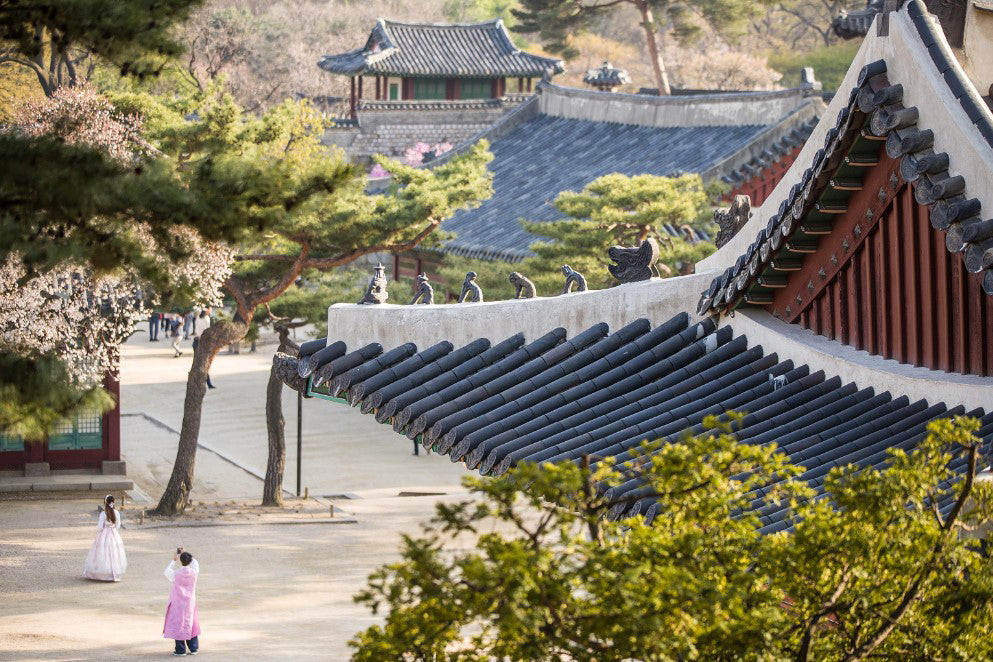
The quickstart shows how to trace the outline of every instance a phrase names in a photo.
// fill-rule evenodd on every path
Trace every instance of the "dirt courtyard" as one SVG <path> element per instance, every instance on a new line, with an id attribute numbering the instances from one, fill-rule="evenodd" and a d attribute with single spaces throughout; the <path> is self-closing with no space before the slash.
<path id="1" fill-rule="evenodd" d="M 138 524 L 140 508 L 152 508 L 169 476 L 175 451 L 190 352 L 175 360 L 167 343 L 149 343 L 147 333 L 139 333 L 125 346 L 122 373 L 122 451 L 130 476 L 153 503 L 126 503 L 123 536 L 130 566 L 123 581 L 114 585 L 83 580 L 82 563 L 94 538 L 101 493 L 87 499 L 0 502 L 0 660 L 129 660 L 171 657 L 172 642 L 160 638 L 170 583 L 162 575 L 177 544 L 193 552 L 202 567 L 198 588 L 202 627 L 200 660 L 347 660 L 351 654 L 346 642 L 358 631 L 379 620 L 351 599 L 377 566 L 396 559 L 401 532 L 415 532 L 439 501 L 465 498 L 459 481 L 465 469 L 438 455 L 412 457 L 410 441 L 347 406 L 314 400 L 304 402 L 303 483 L 313 497 L 347 494 L 355 498 L 334 500 L 334 505 L 355 521 L 334 523 L 327 514 L 309 523 L 284 523 L 288 518 L 270 515 L 234 517 L 206 526 L 190 526 L 188 519 Z M 261 498 L 261 481 L 255 476 L 265 465 L 264 399 L 272 348 L 261 345 L 257 354 L 219 355 L 210 374 L 218 388 L 207 393 L 192 497 L 198 502 L 254 504 Z M 295 488 L 296 397 L 286 389 L 284 398 L 289 454 L 285 487 Z M 327 500 L 310 500 L 308 508 L 325 510 Z M 402 491 L 423 496 L 399 496 Z"/>
<path id="2" fill-rule="evenodd" d="M 93 537 L 97 500 L 0 502 L 0 526 L 4 532 L 0 548 L 0 660 L 130 660 L 169 656 L 173 643 L 160 638 L 170 583 L 162 575 L 177 544 L 191 551 L 202 565 L 198 591 L 202 628 L 200 657 L 222 660 L 348 660 L 347 639 L 376 620 L 362 607 L 353 603 L 351 596 L 364 585 L 369 571 L 394 558 L 399 530 L 415 530 L 414 524 L 428 516 L 438 498 L 457 499 L 453 497 L 405 497 L 383 496 L 344 502 L 358 522 L 333 524 L 328 516 L 313 524 L 231 523 L 212 526 L 126 526 L 134 511 L 125 511 L 123 536 L 128 556 L 128 571 L 122 583 L 92 582 L 81 578 L 82 564 Z"/>

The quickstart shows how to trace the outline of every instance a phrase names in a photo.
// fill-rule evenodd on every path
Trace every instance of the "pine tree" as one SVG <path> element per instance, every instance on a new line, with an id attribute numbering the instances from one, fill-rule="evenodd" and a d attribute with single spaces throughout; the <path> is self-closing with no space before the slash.
<path id="1" fill-rule="evenodd" d="M 215 89 L 213 93 L 199 97 L 198 122 L 184 124 L 179 131 L 163 121 L 155 135 L 162 150 L 186 156 L 193 174 L 193 186 L 210 177 L 219 165 L 234 164 L 243 169 L 249 163 L 268 172 L 263 180 L 272 191 L 305 189 L 301 196 L 277 209 L 266 206 L 265 232 L 254 233 L 235 245 L 235 268 L 223 287 L 235 304 L 233 319 L 213 324 L 200 337 L 188 378 L 182 427 L 172 475 L 154 513 L 171 515 L 182 512 L 189 502 L 206 380 L 211 362 L 221 348 L 244 338 L 257 312 L 286 292 L 307 270 L 335 270 L 369 254 L 410 250 L 423 242 L 457 209 L 474 206 L 491 194 L 491 178 L 485 166 L 491 158 L 485 141 L 434 170 L 414 168 L 383 159 L 381 164 L 393 174 L 393 185 L 387 193 L 373 196 L 365 193 L 365 178 L 340 155 L 330 155 L 318 139 L 325 129 L 320 115 L 305 102 L 285 102 L 256 119 L 244 115 L 231 96 Z M 136 108 L 149 103 L 147 98 L 129 97 Z"/>
<path id="2" fill-rule="evenodd" d="M 686 40 L 698 34 L 701 28 L 701 22 L 725 34 L 732 33 L 739 29 L 757 4 L 743 0 L 520 0 L 522 8 L 510 10 L 519 22 L 510 29 L 521 34 L 538 33 L 548 50 L 561 54 L 569 60 L 578 54 L 570 44 L 570 36 L 590 29 L 595 19 L 623 5 L 633 6 L 639 13 L 648 53 L 660 95 L 671 95 L 671 88 L 659 41 L 659 33 L 672 32 L 677 39 Z"/>
<path id="3" fill-rule="evenodd" d="M 669 177 L 646 175 L 630 176 L 611 174 L 595 179 L 581 191 L 564 191 L 554 200 L 555 208 L 570 218 L 548 222 L 521 222 L 526 230 L 542 239 L 530 245 L 535 256 L 516 263 L 446 257 L 441 271 L 446 285 L 457 290 L 466 271 L 476 271 L 487 300 L 508 299 L 514 297 L 514 289 L 506 279 L 511 271 L 519 271 L 534 282 L 539 296 L 553 296 L 560 293 L 563 283 L 562 266 L 567 264 L 584 275 L 591 289 L 601 289 L 618 284 L 606 268 L 611 264 L 606 250 L 615 245 L 636 246 L 647 237 L 654 237 L 660 245 L 660 256 L 657 268 L 662 276 L 672 276 L 688 273 L 695 263 L 715 249 L 711 242 L 687 240 L 687 229 L 704 227 L 710 224 L 712 216 L 711 204 L 715 191 L 704 185 L 698 174 Z M 674 237 L 663 230 L 664 223 L 683 231 L 684 237 Z"/>

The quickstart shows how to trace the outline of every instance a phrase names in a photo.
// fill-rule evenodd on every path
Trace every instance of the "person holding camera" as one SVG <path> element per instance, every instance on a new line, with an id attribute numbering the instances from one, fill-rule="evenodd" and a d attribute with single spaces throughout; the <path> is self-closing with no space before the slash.
<path id="1" fill-rule="evenodd" d="M 175 640 L 175 649 L 174 656 L 196 655 L 199 650 L 198 637 L 200 633 L 199 616 L 195 592 L 199 569 L 199 565 L 192 555 L 179 546 L 173 555 L 173 560 L 166 569 L 164 574 L 172 584 L 162 637 Z"/>

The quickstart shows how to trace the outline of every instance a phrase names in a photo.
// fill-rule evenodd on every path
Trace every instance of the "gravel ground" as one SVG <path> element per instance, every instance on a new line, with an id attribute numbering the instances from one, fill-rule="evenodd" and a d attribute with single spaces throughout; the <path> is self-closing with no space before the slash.
<path id="1" fill-rule="evenodd" d="M 413 532 L 433 511 L 436 501 L 464 498 L 459 482 L 465 469 L 437 455 L 412 457 L 410 442 L 348 407 L 317 400 L 304 401 L 303 485 L 315 496 L 351 493 L 360 498 L 334 502 L 356 522 L 279 523 L 280 516 L 251 511 L 261 494 L 259 474 L 266 464 L 264 397 L 273 347 L 262 345 L 256 354 L 219 355 L 211 372 L 218 389 L 207 392 L 200 439 L 208 448 L 199 449 L 193 495 L 197 502 L 238 504 L 242 511 L 213 518 L 215 526 L 185 526 L 190 520 L 137 522 L 142 504 L 129 502 L 123 533 L 130 566 L 122 583 L 93 583 L 81 578 L 83 560 L 93 539 L 100 494 L 88 499 L 0 502 L 0 660 L 130 660 L 171 656 L 171 643 L 160 638 L 169 585 L 162 574 L 176 545 L 183 545 L 200 560 L 202 571 L 198 589 L 203 631 L 201 660 L 347 660 L 349 638 L 377 620 L 350 598 L 377 566 L 395 559 L 401 532 Z M 143 331 L 124 346 L 122 373 L 122 452 L 131 478 L 154 502 L 168 479 L 175 453 L 190 352 L 174 359 L 167 342 L 150 343 Z M 286 487 L 295 488 L 296 398 L 287 389 L 284 401 L 289 451 Z M 446 494 L 442 496 L 398 496 L 400 492 Z M 326 502 L 311 502 L 307 508 L 324 511 Z"/>

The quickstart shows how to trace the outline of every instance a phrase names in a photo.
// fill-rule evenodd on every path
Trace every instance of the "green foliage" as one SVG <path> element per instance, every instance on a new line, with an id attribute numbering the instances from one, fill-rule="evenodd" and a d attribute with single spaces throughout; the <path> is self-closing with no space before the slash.
<path id="1" fill-rule="evenodd" d="M 786 86 L 798 86 L 801 68 L 809 66 L 813 67 L 817 79 L 822 82 L 824 90 L 837 90 L 843 80 L 860 45 L 856 40 L 827 46 L 822 46 L 806 52 L 780 50 L 769 55 L 769 66 L 783 74 L 780 84 Z"/>
<path id="2" fill-rule="evenodd" d="M 591 289 L 603 289 L 617 284 L 606 268 L 611 264 L 606 250 L 613 245 L 636 246 L 645 236 L 655 237 L 660 246 L 660 264 L 663 275 L 676 275 L 687 272 L 698 261 L 713 252 L 715 246 L 708 242 L 689 243 L 659 230 L 664 222 L 678 228 L 688 225 L 698 227 L 709 223 L 712 216 L 710 201 L 716 192 L 704 186 L 698 174 L 672 177 L 610 174 L 596 179 L 579 192 L 564 191 L 556 198 L 555 207 L 571 219 L 551 222 L 522 222 L 526 230 L 545 239 L 530 246 L 537 255 L 517 263 L 446 257 L 441 271 L 445 286 L 458 293 L 466 271 L 475 271 L 486 300 L 513 299 L 514 289 L 507 280 L 510 271 L 519 271 L 534 282 L 539 296 L 553 296 L 560 293 L 564 282 L 561 267 L 567 264 L 584 275 Z"/>
<path id="3" fill-rule="evenodd" d="M 992 503 L 990 489 L 970 489 L 971 480 L 955 482 L 948 464 L 967 462 L 970 473 L 976 471 L 976 419 L 959 418 L 931 423 L 927 439 L 913 452 L 892 451 L 887 468 L 840 467 L 829 472 L 825 497 L 818 499 L 775 445 L 755 446 L 737 442 L 731 430 L 738 414 L 729 414 L 722 422 L 710 417 L 707 432 L 662 445 L 645 444 L 653 459 L 638 466 L 612 467 L 607 459 L 587 469 L 571 463 L 520 466 L 499 479 L 465 478 L 474 500 L 438 505 L 435 517 L 415 536 L 404 536 L 399 561 L 379 568 L 354 600 L 385 616 L 385 623 L 364 629 L 350 642 L 357 660 L 554 660 L 800 659 L 988 659 L 993 650 L 986 628 L 993 603 L 993 570 L 973 539 L 958 536 L 967 520 L 952 513 L 936 516 L 929 503 L 972 497 L 973 513 L 988 514 Z M 641 516 L 608 522 L 605 489 L 635 476 L 657 502 L 655 520 L 648 525 Z M 760 535 L 758 511 L 788 505 L 794 532 Z"/>
<path id="4" fill-rule="evenodd" d="M 38 85 L 36 76 L 28 69 L 11 63 L 0 64 L 0 125 L 11 123 L 14 109 L 26 101 L 37 100 L 44 96 Z"/>
<path id="5" fill-rule="evenodd" d="M 313 337 L 323 337 L 327 335 L 328 307 L 335 303 L 354 303 L 361 298 L 369 277 L 368 271 L 355 267 L 348 267 L 328 272 L 312 271 L 304 274 L 295 286 L 290 288 L 272 302 L 269 307 L 273 316 L 296 323 L 314 326 Z M 256 314 L 256 319 L 259 324 L 271 324 L 272 320 L 266 312 L 259 310 Z M 391 282 L 391 290 L 403 289 L 395 287 Z"/>
<path id="6" fill-rule="evenodd" d="M 113 407 L 113 397 L 98 387 L 79 389 L 64 363 L 46 355 L 17 355 L 3 350 L 0 354 L 0 372 L 3 376 L 0 385 L 0 434 L 23 438 L 29 441 L 42 440 L 57 424 L 74 415 L 97 411 L 103 412 Z"/>
<path id="7" fill-rule="evenodd" d="M 148 76 L 157 74 L 170 58 L 179 54 L 182 50 L 174 35 L 174 26 L 187 18 L 191 10 L 200 4 L 203 0 L 129 0 L 123 3 L 116 0 L 22 0 L 0 5 L 0 39 L 3 43 L 0 53 L 5 59 L 31 70 L 48 96 L 60 85 L 74 85 L 81 80 L 75 68 L 83 66 L 86 56 L 95 56 L 117 68 L 122 75 Z"/>
<path id="8" fill-rule="evenodd" d="M 478 22 L 501 19 L 509 29 L 517 22 L 512 11 L 520 6 L 519 0 L 445 0 L 442 10 L 446 20 L 455 23 Z"/>

